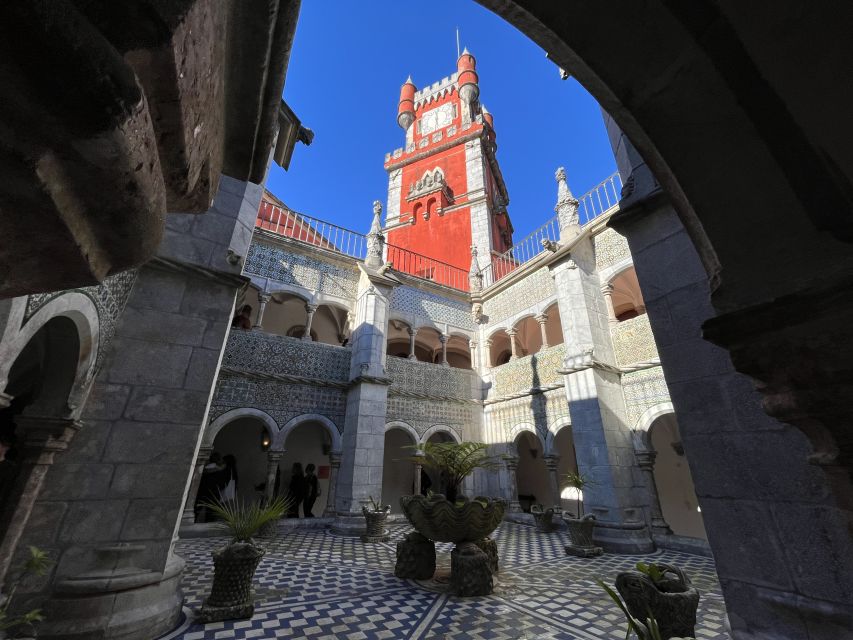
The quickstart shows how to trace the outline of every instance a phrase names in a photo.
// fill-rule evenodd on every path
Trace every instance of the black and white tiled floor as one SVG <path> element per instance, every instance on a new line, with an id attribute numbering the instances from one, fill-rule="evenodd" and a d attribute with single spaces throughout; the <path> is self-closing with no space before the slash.
<path id="1" fill-rule="evenodd" d="M 650 556 L 607 555 L 590 559 L 567 557 L 563 533 L 543 534 L 525 525 L 503 523 L 495 534 L 502 566 L 493 595 L 480 598 L 457 598 L 393 576 L 396 543 L 410 527 L 394 525 L 390 543 L 365 545 L 357 539 L 336 537 L 326 530 L 296 530 L 266 543 L 267 552 L 256 573 L 256 610 L 253 619 L 203 625 L 193 623 L 193 614 L 209 590 L 212 568 L 210 552 L 225 542 L 220 538 L 185 540 L 178 544 L 178 553 L 188 561 L 184 582 L 186 618 L 178 629 L 160 640 L 193 640 L 279 638 L 309 638 L 313 640 L 377 640 L 402 638 L 428 640 L 544 639 L 587 640 L 625 639 L 624 617 L 595 582 L 597 576 L 612 584 L 616 572 L 632 568 L 637 561 L 654 559 L 682 566 L 701 593 L 697 638 L 703 640 L 730 640 L 722 625 L 724 606 L 711 559 L 674 552 L 659 552 Z M 451 544 L 438 544 L 439 566 L 448 566 Z"/>

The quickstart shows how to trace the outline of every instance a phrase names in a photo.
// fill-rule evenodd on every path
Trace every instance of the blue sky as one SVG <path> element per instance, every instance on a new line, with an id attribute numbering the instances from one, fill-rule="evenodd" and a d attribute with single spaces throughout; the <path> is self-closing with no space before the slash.
<path id="1" fill-rule="evenodd" d="M 551 217 L 556 199 L 555 168 L 565 165 L 572 192 L 578 197 L 616 170 L 597 102 L 573 79 L 561 81 L 557 67 L 545 57 L 545 52 L 520 32 L 472 0 L 431 0 L 428 4 L 382 0 L 349 1 L 303 0 L 284 92 L 285 99 L 315 136 L 312 146 L 297 145 L 288 173 L 273 165 L 267 187 L 293 209 L 363 233 L 369 229 L 373 200 L 387 201 L 387 177 L 383 168 L 384 154 L 404 145 L 404 133 L 395 122 L 400 86 L 410 73 L 419 89 L 455 72 L 456 57 L 455 29 L 460 28 L 460 42 L 476 57 L 480 82 L 480 99 L 494 116 L 498 148 L 497 154 L 510 196 L 509 210 L 517 241 Z"/>

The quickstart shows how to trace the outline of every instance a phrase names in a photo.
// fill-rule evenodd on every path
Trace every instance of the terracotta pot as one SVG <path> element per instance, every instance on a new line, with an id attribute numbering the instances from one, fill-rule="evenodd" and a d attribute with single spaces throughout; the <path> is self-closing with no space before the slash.
<path id="1" fill-rule="evenodd" d="M 254 595 L 252 584 L 255 570 L 266 551 L 250 542 L 235 542 L 213 552 L 214 568 L 213 583 L 210 594 L 203 603 L 199 618 L 203 622 L 248 618 L 252 616 L 254 611 Z"/>
<path id="2" fill-rule="evenodd" d="M 503 518 L 507 504 L 503 499 L 480 497 L 469 500 L 462 495 L 454 502 L 448 501 L 443 495 L 433 494 L 429 498 L 419 495 L 401 497 L 400 504 L 407 519 L 417 531 L 430 540 L 441 542 L 451 542 L 458 545 L 467 542 L 477 542 L 489 536 L 498 526 Z"/>
<path id="3" fill-rule="evenodd" d="M 671 565 L 660 563 L 657 565 L 663 570 L 665 579 L 655 583 L 648 575 L 636 571 L 624 572 L 617 575 L 615 584 L 631 615 L 642 621 L 646 619 L 650 611 L 658 624 L 664 640 L 686 636 L 693 637 L 695 633 L 696 617 L 699 600 L 699 594 L 682 570 Z"/>

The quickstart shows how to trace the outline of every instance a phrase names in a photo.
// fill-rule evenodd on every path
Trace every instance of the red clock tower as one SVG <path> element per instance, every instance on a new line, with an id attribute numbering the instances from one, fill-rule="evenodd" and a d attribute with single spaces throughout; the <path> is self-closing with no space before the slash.
<path id="1" fill-rule="evenodd" d="M 418 91 L 410 77 L 401 88 L 397 122 L 406 132 L 406 146 L 386 155 L 385 167 L 389 177 L 385 232 L 389 248 L 399 247 L 452 265 L 467 272 L 471 264 L 471 246 L 476 247 L 480 269 L 491 263 L 492 255 L 504 252 L 512 246 L 512 226 L 506 208 L 509 198 L 497 161 L 493 116 L 479 103 L 479 90 L 475 59 L 466 49 L 458 59 L 456 73 Z M 407 265 L 394 265 L 400 271 L 411 271 Z"/>

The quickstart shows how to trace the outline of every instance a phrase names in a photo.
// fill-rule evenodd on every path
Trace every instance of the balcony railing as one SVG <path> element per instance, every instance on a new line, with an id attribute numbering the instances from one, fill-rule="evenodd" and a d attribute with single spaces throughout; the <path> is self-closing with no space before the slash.
<path id="1" fill-rule="evenodd" d="M 441 261 L 430 258 L 403 248 L 388 244 L 386 248 L 386 262 L 390 262 L 394 270 L 455 289 L 462 291 L 469 291 L 469 271 Z"/>
<path id="2" fill-rule="evenodd" d="M 367 240 L 365 235 L 288 209 L 270 205 L 262 208 L 256 220 L 256 228 L 264 229 L 291 239 L 362 260 L 366 257 Z"/>
<path id="3" fill-rule="evenodd" d="M 548 241 L 555 242 L 559 239 L 559 225 L 557 215 L 546 222 L 507 251 L 501 254 L 493 256 L 491 263 L 482 270 L 483 286 L 487 287 L 505 277 L 543 252 Z M 579 199 L 578 215 L 580 224 L 584 225 L 606 212 L 618 204 L 622 186 L 621 178 L 618 171 L 584 194 Z"/>

